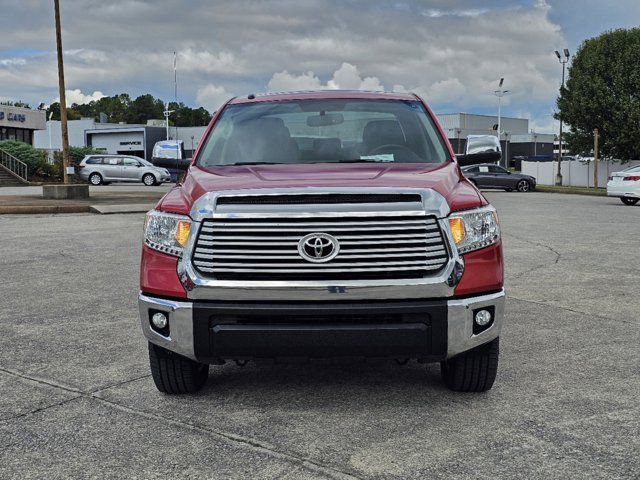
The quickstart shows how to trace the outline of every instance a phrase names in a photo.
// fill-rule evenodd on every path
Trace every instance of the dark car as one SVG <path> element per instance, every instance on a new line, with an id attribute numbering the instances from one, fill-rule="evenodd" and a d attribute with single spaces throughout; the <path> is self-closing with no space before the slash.
<path id="1" fill-rule="evenodd" d="M 531 176 L 511 172 L 500 166 L 493 164 L 479 164 L 462 167 L 463 174 L 473 183 L 479 188 L 488 188 L 503 189 L 507 191 L 516 190 L 522 192 L 527 192 L 536 188 L 536 179 Z"/>

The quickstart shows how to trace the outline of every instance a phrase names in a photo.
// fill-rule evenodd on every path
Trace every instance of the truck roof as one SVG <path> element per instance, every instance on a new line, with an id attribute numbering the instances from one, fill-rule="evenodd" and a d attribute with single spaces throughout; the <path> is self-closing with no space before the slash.
<path id="1" fill-rule="evenodd" d="M 252 94 L 236 97 L 230 100 L 229 104 L 237 104 L 269 102 L 292 100 L 321 99 L 369 99 L 392 100 L 417 100 L 416 94 L 408 93 L 387 92 L 375 91 L 345 90 L 320 90 L 318 91 L 306 91 L 284 92 L 264 93 Z"/>

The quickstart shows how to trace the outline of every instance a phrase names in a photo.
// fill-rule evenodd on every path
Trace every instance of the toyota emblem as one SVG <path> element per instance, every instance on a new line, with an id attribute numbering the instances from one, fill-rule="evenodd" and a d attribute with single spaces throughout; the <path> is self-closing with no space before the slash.
<path id="1" fill-rule="evenodd" d="M 318 263 L 328 262 L 337 256 L 340 248 L 337 239 L 331 235 L 324 233 L 313 233 L 305 236 L 298 242 L 298 251 L 301 257 L 309 262 Z"/>

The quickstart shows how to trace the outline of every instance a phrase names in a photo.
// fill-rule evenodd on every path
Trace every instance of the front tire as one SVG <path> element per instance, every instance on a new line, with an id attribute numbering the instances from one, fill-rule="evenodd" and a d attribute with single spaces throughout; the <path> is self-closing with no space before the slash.
<path id="1" fill-rule="evenodd" d="M 530 191 L 530 185 L 529 181 L 525 180 L 520 180 L 517 184 L 517 190 L 524 193 Z"/>
<path id="2" fill-rule="evenodd" d="M 96 186 L 100 185 L 104 183 L 103 180 L 102 176 L 98 173 L 93 173 L 89 176 L 88 180 L 91 185 Z"/>
<path id="3" fill-rule="evenodd" d="M 621 201 L 626 205 L 632 206 L 636 204 L 640 201 L 640 199 L 628 197 L 621 197 Z"/>
<path id="4" fill-rule="evenodd" d="M 209 365 L 200 363 L 187 358 L 170 351 L 149 342 L 149 354 L 150 368 L 155 385 L 159 391 L 168 394 L 178 394 L 195 393 L 201 389 L 206 382 L 208 377 Z"/>
<path id="5" fill-rule="evenodd" d="M 499 352 L 499 338 L 497 338 L 486 344 L 452 358 L 445 361 L 441 362 L 441 374 L 444 382 L 449 389 L 460 392 L 483 392 L 492 388 L 497 372 Z"/>
<path id="6" fill-rule="evenodd" d="M 147 186 L 152 186 L 156 185 L 157 182 L 155 176 L 152 174 L 148 173 L 143 176 L 142 179 L 143 184 Z"/>

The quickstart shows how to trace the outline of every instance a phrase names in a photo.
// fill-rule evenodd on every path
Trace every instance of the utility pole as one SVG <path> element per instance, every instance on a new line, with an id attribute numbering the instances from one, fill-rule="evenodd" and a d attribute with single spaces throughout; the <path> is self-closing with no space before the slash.
<path id="1" fill-rule="evenodd" d="M 498 90 L 494 91 L 494 93 L 498 98 L 498 124 L 497 129 L 499 144 L 500 144 L 502 134 L 501 125 L 501 100 L 503 96 L 509 92 L 508 90 L 503 90 L 502 88 L 504 81 L 503 76 L 500 80 Z"/>
<path id="2" fill-rule="evenodd" d="M 57 52 L 58 74 L 60 105 L 61 129 L 63 161 L 63 179 L 65 184 L 69 184 L 69 178 L 67 170 L 70 164 L 69 149 L 67 115 L 65 87 L 63 59 L 63 55 L 60 14 L 59 0 L 54 0 L 54 6 L 56 33 Z"/>
<path id="3" fill-rule="evenodd" d="M 563 123 L 561 113 L 559 120 L 560 124 L 559 129 L 559 148 L 557 165 L 557 169 L 556 184 L 562 187 L 562 180 L 561 165 L 563 153 Z M 561 56 L 560 52 L 556 50 L 555 53 L 559 61 L 562 65 L 562 75 L 561 92 L 564 87 L 565 79 L 565 68 L 570 56 L 569 50 L 565 48 L 563 51 L 564 57 Z"/>
<path id="4" fill-rule="evenodd" d="M 594 128 L 594 186 L 597 190 L 598 186 L 598 148 L 599 132 L 598 128 Z"/>
<path id="5" fill-rule="evenodd" d="M 165 117 L 166 131 L 166 140 L 169 140 L 170 136 L 169 131 L 169 117 L 172 112 L 173 114 L 173 110 L 169 110 L 169 103 L 165 101 L 165 109 L 163 113 Z"/>

